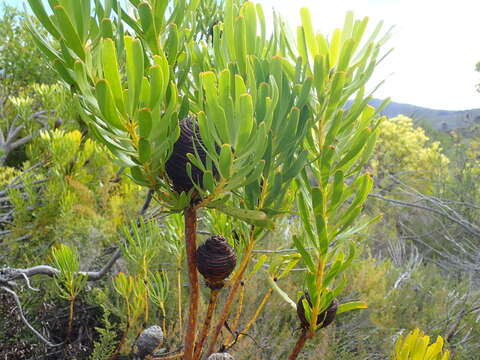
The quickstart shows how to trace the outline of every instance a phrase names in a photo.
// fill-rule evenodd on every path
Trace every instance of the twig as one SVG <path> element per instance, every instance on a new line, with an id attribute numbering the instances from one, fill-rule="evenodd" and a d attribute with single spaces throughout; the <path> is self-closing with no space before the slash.
<path id="1" fill-rule="evenodd" d="M 441 216 L 445 217 L 451 221 L 459 225 L 463 228 L 468 232 L 475 236 L 480 237 L 480 233 L 472 229 L 472 227 L 476 227 L 469 223 L 467 224 L 463 221 L 456 219 L 447 213 L 434 208 L 422 205 L 418 205 L 414 203 L 398 200 L 390 199 L 380 195 L 376 194 L 369 194 L 369 197 L 377 198 L 391 203 L 404 206 L 417 208 L 431 212 Z"/>

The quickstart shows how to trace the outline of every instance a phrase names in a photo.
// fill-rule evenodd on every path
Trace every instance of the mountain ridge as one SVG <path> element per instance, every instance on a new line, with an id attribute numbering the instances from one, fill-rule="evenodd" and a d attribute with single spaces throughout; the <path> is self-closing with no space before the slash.
<path id="1" fill-rule="evenodd" d="M 432 109 L 415 105 L 395 102 L 391 101 L 381 112 L 381 114 L 391 118 L 400 115 L 404 115 L 412 118 L 417 123 L 426 122 L 435 129 L 445 131 L 467 128 L 477 123 L 480 123 L 480 109 L 454 110 L 448 110 Z M 374 98 L 368 103 L 376 108 L 383 102 L 383 100 Z M 352 101 L 349 101 L 346 106 L 349 107 Z"/>

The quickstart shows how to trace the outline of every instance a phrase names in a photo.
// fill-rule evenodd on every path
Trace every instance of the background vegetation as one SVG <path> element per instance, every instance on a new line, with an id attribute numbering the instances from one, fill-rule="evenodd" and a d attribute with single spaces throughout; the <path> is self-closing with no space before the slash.
<path id="1" fill-rule="evenodd" d="M 165 336 L 164 348 L 174 352 L 182 343 L 182 330 L 186 314 L 186 279 L 179 270 L 185 268 L 182 219 L 180 215 L 165 216 L 163 208 L 154 204 L 146 214 L 155 223 L 142 224 L 133 235 L 129 229 L 145 199 L 146 190 L 131 180 L 103 145 L 93 141 L 80 115 L 79 106 L 68 90 L 58 83 L 57 77 L 34 45 L 29 32 L 25 30 L 25 13 L 4 5 L 0 26 L 0 263 L 20 269 L 45 263 L 62 267 L 61 246 L 68 246 L 69 252 L 62 255 L 80 259 L 78 268 L 70 269 L 70 276 L 52 281 L 34 278 L 31 285 L 41 291 L 34 293 L 26 287 L 18 289 L 26 316 L 52 342 L 65 344 L 51 348 L 32 334 L 21 321 L 14 298 L 0 291 L 0 357 L 8 359 L 106 359 L 127 354 L 141 330 L 154 323 L 161 325 Z M 480 189 L 479 128 L 472 127 L 467 133 L 456 132 L 442 133 L 416 127 L 414 119 L 400 116 L 382 121 L 376 148 L 366 170 L 374 176 L 374 187 L 365 207 L 366 216 L 373 219 L 380 213 L 382 218 L 353 236 L 361 251 L 346 272 L 347 284 L 341 300 L 363 300 L 369 305 L 367 309 L 338 316 L 335 323 L 307 344 L 300 359 L 390 359 L 396 340 L 405 333 L 418 327 L 434 338 L 441 334 L 454 359 L 477 359 L 480 343 L 480 294 L 479 290 L 480 258 Z M 268 236 L 254 252 L 254 262 L 241 286 L 241 296 L 233 307 L 251 315 L 266 301 L 265 309 L 245 334 L 224 334 L 222 339 L 237 359 L 285 359 L 296 342 L 299 324 L 295 311 L 270 289 L 268 274 L 255 268 L 267 253 L 270 265 L 287 263 L 293 266 L 289 277 L 277 279 L 283 291 L 295 294 L 303 282 L 304 263 L 299 260 L 291 236 L 300 225 L 300 220 L 293 216 L 284 219 L 275 233 Z M 244 224 L 219 213 L 203 212 L 201 234 L 224 233 L 242 249 L 234 235 Z M 125 256 L 113 266 L 113 275 L 94 283 L 87 283 L 74 275 L 77 270 L 98 269 L 107 261 L 119 243 Z M 249 319 L 233 317 L 228 322 L 233 329 L 245 329 Z M 201 297 L 202 311 L 208 304 L 207 291 Z"/>

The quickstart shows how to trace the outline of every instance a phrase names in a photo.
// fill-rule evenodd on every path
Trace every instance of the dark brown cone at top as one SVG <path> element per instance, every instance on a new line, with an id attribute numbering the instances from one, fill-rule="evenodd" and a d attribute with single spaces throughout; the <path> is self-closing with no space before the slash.
<path id="1" fill-rule="evenodd" d="M 198 270 L 206 280 L 208 286 L 212 289 L 218 289 L 222 288 L 224 284 L 223 282 L 233 271 L 236 265 L 236 256 L 234 250 L 223 236 L 219 235 L 213 235 L 198 247 L 196 255 L 197 265 Z"/>
<path id="2" fill-rule="evenodd" d="M 327 309 L 319 314 L 317 318 L 317 325 L 322 324 L 320 328 L 324 328 L 331 324 L 335 318 L 338 307 L 338 302 L 335 298 Z M 305 292 L 305 295 L 302 295 L 297 303 L 297 314 L 301 322 L 302 328 L 306 329 L 310 326 L 308 321 L 305 315 L 305 310 L 303 304 L 303 299 L 306 299 L 310 306 L 313 307 L 309 294 Z"/>
<path id="3" fill-rule="evenodd" d="M 180 193 L 183 191 L 187 192 L 194 186 L 186 170 L 186 164 L 190 162 L 187 157 L 187 153 L 195 154 L 195 150 L 199 155 L 201 160 L 205 165 L 206 159 L 206 154 L 203 148 L 203 144 L 201 140 L 199 128 L 195 118 L 191 117 L 187 117 L 179 122 L 180 131 L 180 135 L 173 147 L 172 153 L 165 166 L 167 173 L 173 184 L 174 190 Z M 192 171 L 192 178 L 197 184 L 202 184 L 203 172 L 191 163 Z"/>

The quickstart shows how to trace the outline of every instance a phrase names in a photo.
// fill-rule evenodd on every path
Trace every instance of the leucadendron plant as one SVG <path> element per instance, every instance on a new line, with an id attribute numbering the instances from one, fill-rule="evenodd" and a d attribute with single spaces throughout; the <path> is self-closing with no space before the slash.
<path id="1" fill-rule="evenodd" d="M 31 30 L 38 45 L 83 106 L 82 117 L 89 127 L 91 135 L 110 150 L 135 182 L 154 191 L 156 198 L 168 212 L 184 212 L 185 244 L 190 290 L 189 314 L 184 339 L 184 360 L 198 359 L 202 356 L 220 287 L 228 290 L 206 349 L 207 356 L 218 351 L 218 338 L 232 310 L 232 305 L 244 283 L 255 245 L 274 229 L 277 218 L 294 211 L 300 215 L 304 230 L 293 239 L 299 253 L 292 257 L 296 263 L 301 258 L 307 267 L 302 298 L 295 310 L 303 309 L 302 335 L 291 357 L 295 358 L 306 340 L 326 323 L 326 317 L 366 305 L 359 303 L 336 304 L 342 288 L 340 276 L 353 258 L 352 236 L 368 223 L 357 223 L 373 180 L 361 171 L 375 144 L 379 112 L 368 106 L 370 92 L 364 88 L 380 58 L 380 49 L 384 39 L 376 40 L 382 26 L 376 27 L 369 38 L 363 39 L 368 19 L 355 21 L 349 12 L 343 29 L 335 30 L 330 38 L 314 33 L 308 10 L 301 10 L 302 25 L 294 42 L 283 20 L 275 15 L 273 31 L 268 32 L 261 5 L 239 0 L 211 1 L 189 0 L 104 0 L 51 0 L 47 10 L 42 0 L 28 0 L 33 12 L 51 36 L 48 40 Z M 249 225 L 240 227 L 235 235 L 241 244 L 241 257 L 228 245 L 231 234 L 212 234 L 217 246 L 201 247 L 202 255 L 208 258 L 208 251 L 224 250 L 226 258 L 218 258 L 222 279 L 211 273 L 217 263 L 208 263 L 207 282 L 212 290 L 205 323 L 197 337 L 199 290 L 196 256 L 197 213 L 199 209 L 221 213 Z M 274 283 L 260 307 L 264 306 L 273 290 L 288 296 Z M 297 192 L 297 208 L 293 209 L 287 195 Z M 347 99 L 355 99 L 347 108 Z M 346 257 L 344 247 L 351 249 Z"/>
<path id="2" fill-rule="evenodd" d="M 80 268 L 80 258 L 78 252 L 64 244 L 60 244 L 52 248 L 51 255 L 54 266 L 60 271 L 55 278 L 55 284 L 60 296 L 69 301 L 69 312 L 67 330 L 67 337 L 70 337 L 72 329 L 74 314 L 75 302 L 81 291 L 85 288 L 87 281 L 87 276 L 79 274 Z"/>

